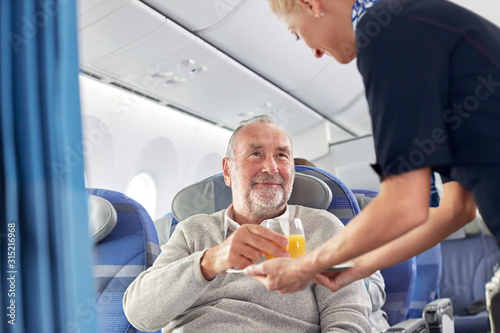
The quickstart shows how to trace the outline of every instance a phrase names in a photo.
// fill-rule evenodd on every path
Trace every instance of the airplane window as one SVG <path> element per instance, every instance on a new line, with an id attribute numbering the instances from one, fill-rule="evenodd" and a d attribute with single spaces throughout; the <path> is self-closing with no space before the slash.
<path id="1" fill-rule="evenodd" d="M 154 219 L 155 215 L 157 196 L 157 192 L 156 185 L 154 180 L 149 174 L 145 173 L 140 173 L 133 178 L 130 182 L 127 188 L 126 194 L 141 204 L 146 210 L 152 219 Z"/>

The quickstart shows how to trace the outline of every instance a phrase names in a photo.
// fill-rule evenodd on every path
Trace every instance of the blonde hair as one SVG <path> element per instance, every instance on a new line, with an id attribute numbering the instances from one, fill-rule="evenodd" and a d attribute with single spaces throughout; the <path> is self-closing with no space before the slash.
<path id="1" fill-rule="evenodd" d="M 269 5 L 272 11 L 277 15 L 287 14 L 299 8 L 299 4 L 297 0 L 268 0 Z"/>

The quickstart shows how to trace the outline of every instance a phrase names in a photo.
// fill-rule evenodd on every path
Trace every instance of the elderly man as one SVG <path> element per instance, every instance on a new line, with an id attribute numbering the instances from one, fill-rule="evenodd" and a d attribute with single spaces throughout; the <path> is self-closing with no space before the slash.
<path id="1" fill-rule="evenodd" d="M 261 259 L 265 252 L 275 256 L 289 256 L 281 247 L 287 244 L 287 239 L 260 225 L 265 219 L 297 217 L 303 221 L 308 251 L 312 250 L 341 230 L 344 225 L 329 212 L 299 206 L 287 205 L 294 179 L 294 166 L 291 141 L 287 134 L 266 116 L 258 116 L 240 124 L 229 141 L 227 154 L 222 164 L 226 184 L 232 187 L 233 203 L 228 209 L 209 215 L 196 215 L 180 223 L 168 243 L 162 246 L 162 252 L 152 267 L 140 275 L 129 287 L 124 296 L 123 303 L 126 316 L 133 325 L 140 330 L 153 331 L 162 328 L 164 332 L 301 332 L 371 332 L 368 317 L 370 310 L 370 301 L 363 282 L 358 282 L 334 293 L 323 287 L 312 283 L 302 292 L 284 295 L 269 291 L 250 277 L 240 274 L 225 274 L 228 268 L 242 269 Z"/>

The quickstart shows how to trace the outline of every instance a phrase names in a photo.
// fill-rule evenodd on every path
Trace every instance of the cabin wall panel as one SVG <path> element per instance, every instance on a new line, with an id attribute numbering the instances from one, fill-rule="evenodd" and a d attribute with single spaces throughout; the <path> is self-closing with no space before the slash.
<path id="1" fill-rule="evenodd" d="M 170 211 L 171 201 L 175 194 L 184 187 L 222 170 L 222 161 L 231 132 L 168 108 L 160 106 L 142 98 L 86 78 L 82 77 L 80 81 L 82 106 L 83 133 L 99 133 L 112 143 L 113 150 L 109 148 L 104 139 L 96 142 L 92 150 L 85 153 L 85 168 L 89 187 L 105 188 L 125 193 L 128 185 L 134 176 L 143 172 L 150 174 L 156 182 L 157 194 L 156 218 Z"/>

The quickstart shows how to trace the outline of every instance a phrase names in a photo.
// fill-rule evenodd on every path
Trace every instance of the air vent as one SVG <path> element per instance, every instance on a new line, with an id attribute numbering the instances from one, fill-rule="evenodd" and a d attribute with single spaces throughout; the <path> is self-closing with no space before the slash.
<path id="1" fill-rule="evenodd" d="M 84 70 L 82 69 L 80 69 L 80 72 L 85 75 L 87 76 L 98 80 L 101 81 L 103 78 L 100 76 Z"/>
<path id="2" fill-rule="evenodd" d="M 165 105 L 170 108 L 174 109 L 178 111 L 201 120 L 217 126 L 218 124 L 215 122 L 206 118 L 200 116 L 177 106 L 170 104 Z"/>
<path id="3" fill-rule="evenodd" d="M 110 82 L 110 85 L 112 85 L 119 88 L 135 94 L 150 100 L 155 102 L 159 103 L 161 100 L 148 95 L 134 89 L 128 87 L 119 83 L 115 82 Z"/>

